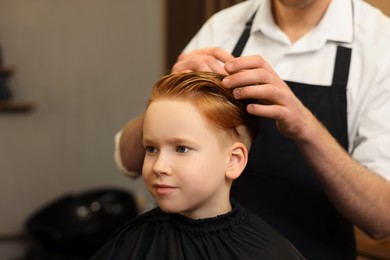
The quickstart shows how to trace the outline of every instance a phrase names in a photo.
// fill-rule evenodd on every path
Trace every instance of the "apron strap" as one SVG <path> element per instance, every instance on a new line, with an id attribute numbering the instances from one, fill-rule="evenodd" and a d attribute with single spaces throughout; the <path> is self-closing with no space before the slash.
<path id="1" fill-rule="evenodd" d="M 348 81 L 350 64 L 351 60 L 351 49 L 346 47 L 340 46 L 337 47 L 337 52 L 334 69 L 332 86 L 338 88 L 346 88 Z"/>
<path id="2" fill-rule="evenodd" d="M 255 12 L 250 19 L 246 22 L 244 31 L 242 33 L 237 43 L 232 52 L 232 55 L 235 57 L 240 57 L 246 44 L 249 38 L 252 25 L 256 12 Z"/>

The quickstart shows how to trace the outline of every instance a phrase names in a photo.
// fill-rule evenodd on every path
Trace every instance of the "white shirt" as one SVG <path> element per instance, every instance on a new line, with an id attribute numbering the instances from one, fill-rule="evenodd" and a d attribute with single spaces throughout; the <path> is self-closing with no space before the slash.
<path id="1" fill-rule="evenodd" d="M 378 10 L 361 0 L 332 0 L 324 17 L 316 27 L 296 42 L 291 43 L 289 39 L 278 27 L 274 22 L 271 13 L 270 0 L 249 0 L 221 11 L 209 19 L 184 50 L 185 53 L 195 49 L 218 46 L 231 53 L 246 24 L 258 7 L 251 31 L 251 35 L 243 51 L 242 56 L 258 54 L 265 58 L 279 75 L 285 80 L 316 85 L 330 85 L 332 81 L 337 44 L 352 48 L 351 64 L 347 89 L 347 104 L 349 147 L 349 151 L 353 158 L 366 167 L 390 180 L 390 20 Z"/>

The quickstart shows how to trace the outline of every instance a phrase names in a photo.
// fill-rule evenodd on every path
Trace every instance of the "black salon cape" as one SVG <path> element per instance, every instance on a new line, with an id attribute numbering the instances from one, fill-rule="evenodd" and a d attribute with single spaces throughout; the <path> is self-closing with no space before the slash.
<path id="1" fill-rule="evenodd" d="M 179 259 L 198 260 L 208 259 L 213 260 L 222 260 L 281 259 L 285 260 L 305 258 L 293 247 L 291 243 L 279 234 L 259 217 L 238 204 L 233 204 L 233 210 L 226 214 L 211 218 L 196 220 L 190 219 L 178 214 L 163 213 L 160 208 L 156 208 L 135 218 L 123 226 L 112 239 L 107 242 L 90 260 L 127 260 L 131 259 L 138 260 L 175 260 Z"/>

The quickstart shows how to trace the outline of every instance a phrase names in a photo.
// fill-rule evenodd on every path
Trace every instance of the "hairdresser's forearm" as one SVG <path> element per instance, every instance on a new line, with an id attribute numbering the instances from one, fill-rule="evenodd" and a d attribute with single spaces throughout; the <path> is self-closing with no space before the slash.
<path id="1" fill-rule="evenodd" d="M 306 159 L 311 165 L 315 171 L 325 191 L 335 206 L 342 214 L 354 224 L 363 230 L 373 238 L 380 239 L 390 234 L 390 184 L 388 181 L 364 167 L 350 157 L 322 125 L 318 122 L 306 140 L 301 140 L 296 142 Z"/>
<path id="2" fill-rule="evenodd" d="M 144 117 L 143 114 L 130 121 L 124 128 L 123 128 L 119 146 L 120 154 L 123 165 L 128 171 L 141 172 L 144 158 L 144 149 L 142 143 L 142 137 L 143 121 Z"/>

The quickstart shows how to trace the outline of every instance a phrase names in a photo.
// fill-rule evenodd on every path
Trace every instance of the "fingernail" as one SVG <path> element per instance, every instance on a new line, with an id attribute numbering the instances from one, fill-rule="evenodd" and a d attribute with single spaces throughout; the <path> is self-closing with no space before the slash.
<path id="1" fill-rule="evenodd" d="M 233 94 L 235 98 L 239 98 L 241 93 L 241 90 L 237 88 L 235 90 L 234 88 Z"/>
<path id="2" fill-rule="evenodd" d="M 225 69 L 228 71 L 231 71 L 233 68 L 233 64 L 231 62 L 227 62 L 225 65 Z"/>
<path id="3" fill-rule="evenodd" d="M 227 88 L 230 82 L 230 79 L 226 77 L 222 80 L 223 86 L 224 84 Z"/>

